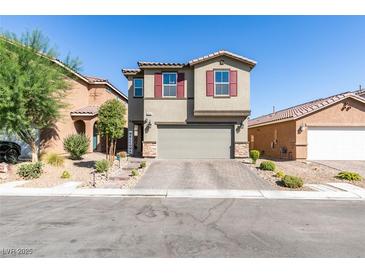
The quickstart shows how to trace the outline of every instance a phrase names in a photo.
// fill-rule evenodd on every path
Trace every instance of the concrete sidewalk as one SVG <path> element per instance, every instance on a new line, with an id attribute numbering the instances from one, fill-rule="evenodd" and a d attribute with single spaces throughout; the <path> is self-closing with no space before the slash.
<path id="1" fill-rule="evenodd" d="M 330 185 L 340 191 L 326 190 L 326 188 L 322 191 L 287 191 L 265 190 L 210 189 L 120 189 L 102 189 L 98 188 L 94 189 L 76 188 L 81 183 L 75 182 L 68 182 L 63 185 L 51 188 L 28 188 L 18 187 L 22 184 L 19 181 L 0 185 L 0 196 L 50 196 L 73 197 L 142 197 L 175 198 L 217 198 L 240 199 L 285 199 L 332 200 L 365 200 L 365 190 L 361 188 L 345 183 L 334 183 Z"/>

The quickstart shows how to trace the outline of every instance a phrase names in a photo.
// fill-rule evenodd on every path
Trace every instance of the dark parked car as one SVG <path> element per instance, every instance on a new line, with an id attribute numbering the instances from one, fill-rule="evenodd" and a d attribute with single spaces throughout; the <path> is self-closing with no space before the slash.
<path id="1" fill-rule="evenodd" d="M 18 159 L 21 154 L 21 146 L 14 142 L 6 141 L 0 141 L 0 160 L 3 161 L 10 163 L 17 163 Z"/>

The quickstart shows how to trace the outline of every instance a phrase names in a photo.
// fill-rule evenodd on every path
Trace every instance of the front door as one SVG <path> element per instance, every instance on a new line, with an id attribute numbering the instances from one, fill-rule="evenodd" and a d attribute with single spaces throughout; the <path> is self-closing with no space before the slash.
<path id="1" fill-rule="evenodd" d="M 143 125 L 141 124 L 134 124 L 134 134 L 133 132 L 134 138 L 134 146 L 133 153 L 135 157 L 141 157 L 142 155 L 142 149 L 143 131 Z"/>
<path id="2" fill-rule="evenodd" d="M 93 151 L 96 151 L 98 142 L 98 133 L 97 122 L 95 122 L 93 128 Z"/>

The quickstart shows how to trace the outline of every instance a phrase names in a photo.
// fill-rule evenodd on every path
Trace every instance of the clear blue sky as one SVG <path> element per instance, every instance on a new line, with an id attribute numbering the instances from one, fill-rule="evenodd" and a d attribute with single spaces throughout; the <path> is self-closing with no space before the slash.
<path id="1" fill-rule="evenodd" d="M 274 104 L 277 110 L 313 99 L 330 95 L 344 91 L 357 89 L 360 84 L 365 87 L 365 17 L 327 16 L 315 17 L 307 16 L 163 16 L 5 16 L 0 16 L 0 30 L 18 33 L 36 28 L 43 31 L 57 47 L 59 52 L 64 56 L 69 52 L 83 61 L 83 74 L 107 78 L 125 93 L 127 86 L 126 80 L 121 74 L 121 68 L 135 68 L 137 60 L 152 61 L 171 61 L 184 62 L 220 49 L 225 49 L 248 57 L 259 62 L 252 72 L 251 85 L 251 105 L 253 117 L 270 112 Z"/>

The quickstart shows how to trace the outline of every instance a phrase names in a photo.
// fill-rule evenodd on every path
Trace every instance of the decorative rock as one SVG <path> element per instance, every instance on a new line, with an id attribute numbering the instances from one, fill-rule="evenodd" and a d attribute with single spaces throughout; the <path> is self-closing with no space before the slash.
<path id="1" fill-rule="evenodd" d="M 8 178 L 8 174 L 6 173 L 0 173 L 0 180 L 6 180 Z"/>
<path id="2" fill-rule="evenodd" d="M 8 173 L 8 164 L 4 163 L 1 163 L 0 166 L 0 173 Z"/>

